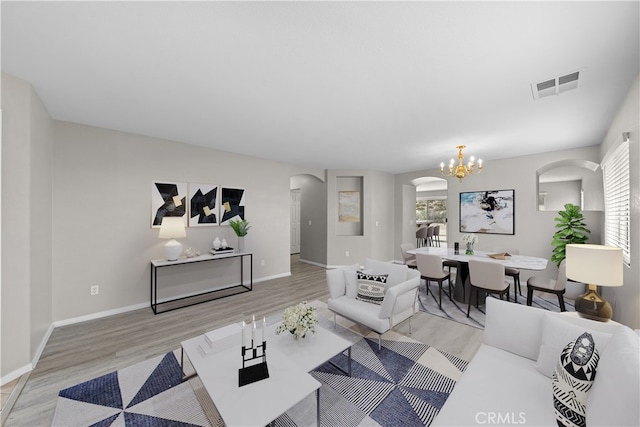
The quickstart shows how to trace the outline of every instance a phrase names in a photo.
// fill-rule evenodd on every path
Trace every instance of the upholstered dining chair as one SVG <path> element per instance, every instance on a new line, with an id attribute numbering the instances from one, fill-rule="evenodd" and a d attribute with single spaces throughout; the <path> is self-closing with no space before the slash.
<path id="1" fill-rule="evenodd" d="M 440 256 L 429 254 L 418 253 L 416 255 L 417 267 L 422 279 L 426 281 L 427 294 L 428 296 L 429 285 L 431 281 L 437 282 L 439 287 L 439 297 L 438 304 L 441 310 L 442 308 L 442 283 L 446 280 L 448 280 L 449 292 L 448 296 L 451 301 L 451 294 L 452 296 L 450 274 L 443 270 L 442 258 Z"/>
<path id="2" fill-rule="evenodd" d="M 470 290 L 468 302 L 467 318 L 469 317 L 473 291 L 475 288 L 476 308 L 478 308 L 479 290 L 492 294 L 499 294 L 501 300 L 504 293 L 507 297 L 507 301 L 509 301 L 509 283 L 505 281 L 505 266 L 499 263 L 474 260 L 468 260 L 469 270 L 469 274 Z"/>
<path id="3" fill-rule="evenodd" d="M 440 235 L 440 225 L 436 225 L 432 228 L 434 228 L 433 235 L 433 240 L 434 246 L 440 247 L 441 246 Z"/>
<path id="4" fill-rule="evenodd" d="M 505 267 L 505 275 L 513 278 L 514 286 L 514 299 L 517 303 L 517 295 L 522 296 L 520 278 L 520 270 L 516 268 L 509 267 Z M 499 253 L 506 252 L 513 255 L 519 255 L 520 253 L 518 249 L 512 248 L 494 248 L 494 252 Z"/>
<path id="5" fill-rule="evenodd" d="M 557 296 L 561 312 L 566 311 L 564 300 L 564 295 L 567 282 L 565 260 L 563 260 L 558 269 L 558 274 L 556 279 L 550 279 L 545 277 L 535 276 L 531 276 L 527 281 L 527 305 L 530 306 L 532 305 L 533 292 L 536 291 L 556 294 Z"/>
<path id="6" fill-rule="evenodd" d="M 409 243 L 403 243 L 399 246 L 401 246 L 401 250 L 403 259 L 403 263 L 410 268 L 417 268 L 416 258 L 416 254 L 409 254 L 408 251 L 416 248 L 415 244 Z"/>
<path id="7" fill-rule="evenodd" d="M 420 227 L 416 232 L 416 246 L 419 248 L 427 245 L 427 227 Z"/>
<path id="8" fill-rule="evenodd" d="M 426 242 L 427 240 L 427 246 L 434 246 L 433 242 L 435 226 L 428 226 L 427 229 L 426 234 L 427 232 Z"/>

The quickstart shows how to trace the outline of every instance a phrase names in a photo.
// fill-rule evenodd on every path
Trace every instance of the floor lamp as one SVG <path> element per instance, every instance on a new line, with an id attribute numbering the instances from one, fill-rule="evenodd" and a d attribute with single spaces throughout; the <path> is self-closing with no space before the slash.
<path id="1" fill-rule="evenodd" d="M 615 247 L 590 244 L 567 244 L 566 249 L 566 272 L 567 278 L 588 284 L 588 291 L 575 300 L 575 308 L 581 317 L 607 322 L 611 319 L 613 311 L 611 305 L 597 293 L 597 286 L 616 287 L 623 285 L 623 262 L 622 249 Z"/>

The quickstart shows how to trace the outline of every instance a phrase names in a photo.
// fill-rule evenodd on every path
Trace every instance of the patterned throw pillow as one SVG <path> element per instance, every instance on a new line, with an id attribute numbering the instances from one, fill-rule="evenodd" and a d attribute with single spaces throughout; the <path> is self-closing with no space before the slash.
<path id="1" fill-rule="evenodd" d="M 571 426 L 586 427 L 585 417 L 586 411 L 587 393 L 591 387 L 595 378 L 599 355 L 592 335 L 586 332 L 565 346 L 560 355 L 559 360 L 552 378 L 554 410 L 558 426 Z"/>
<path id="2" fill-rule="evenodd" d="M 385 292 L 385 288 L 388 276 L 387 274 L 379 275 L 368 274 L 361 271 L 357 272 L 358 289 L 356 299 L 362 301 L 380 305 L 384 298 Z"/>

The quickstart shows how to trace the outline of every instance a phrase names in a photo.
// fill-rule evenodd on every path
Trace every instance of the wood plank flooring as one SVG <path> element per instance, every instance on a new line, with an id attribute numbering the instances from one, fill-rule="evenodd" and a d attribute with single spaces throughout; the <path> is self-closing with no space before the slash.
<path id="1" fill-rule="evenodd" d="M 4 414 L 5 426 L 50 426 L 53 419 L 58 392 L 67 387 L 179 348 L 181 341 L 204 333 L 254 314 L 259 317 L 277 312 L 292 304 L 305 300 L 311 301 L 316 299 L 327 302 L 328 294 L 325 277 L 325 269 L 298 261 L 298 256 L 292 256 L 291 267 L 291 276 L 254 284 L 253 291 L 198 305 L 156 315 L 148 308 L 58 328 L 54 330 L 35 369 L 30 373 L 23 388 L 8 415 Z M 482 340 L 482 331 L 478 329 L 420 312 L 413 318 L 413 338 L 468 360 L 474 355 Z M 401 333 L 409 335 L 409 324 L 406 322 L 395 329 Z"/>

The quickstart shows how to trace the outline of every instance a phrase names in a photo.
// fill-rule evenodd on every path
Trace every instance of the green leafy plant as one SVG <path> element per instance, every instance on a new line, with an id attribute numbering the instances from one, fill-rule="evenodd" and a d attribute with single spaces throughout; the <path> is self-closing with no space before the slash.
<path id="1" fill-rule="evenodd" d="M 235 233 L 238 237 L 242 237 L 247 235 L 249 228 L 251 228 L 248 221 L 244 219 L 236 220 L 231 219 L 229 222 Z"/>
<path id="2" fill-rule="evenodd" d="M 552 241 L 553 250 L 551 259 L 559 266 L 566 256 L 566 244 L 583 244 L 587 242 L 590 231 L 586 227 L 583 215 L 579 206 L 568 203 L 564 205 L 564 211 L 558 211 L 559 216 L 553 219 L 556 221 L 555 227 L 559 229 L 554 235 Z"/>

